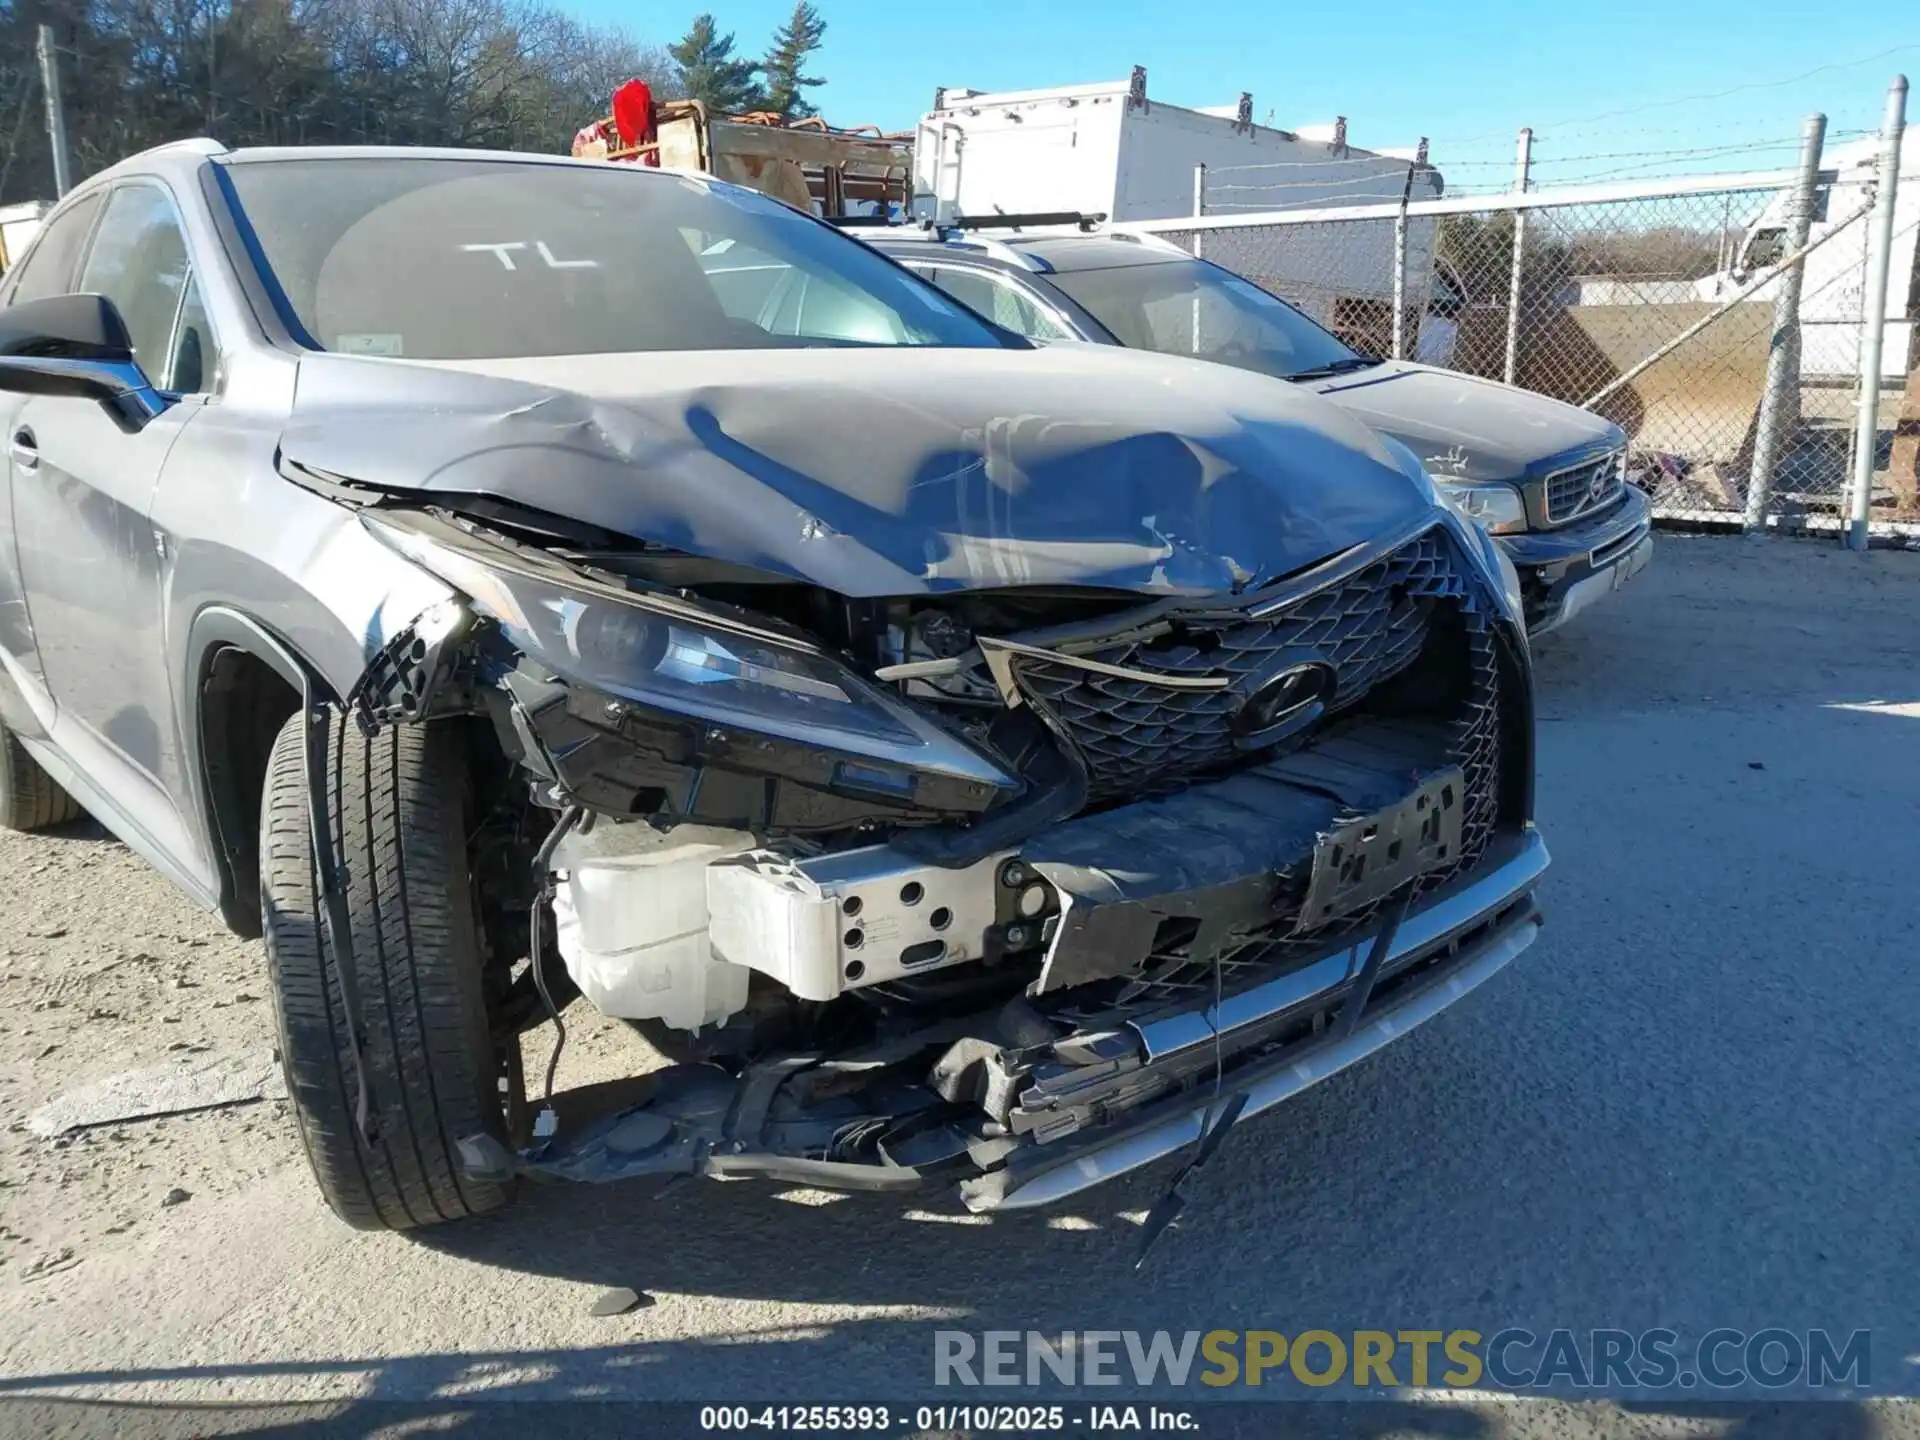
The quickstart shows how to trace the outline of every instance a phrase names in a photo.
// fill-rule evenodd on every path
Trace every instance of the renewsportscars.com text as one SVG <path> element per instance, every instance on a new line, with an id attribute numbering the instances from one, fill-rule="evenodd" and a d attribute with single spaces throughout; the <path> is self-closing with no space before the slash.
<path id="1" fill-rule="evenodd" d="M 1790 1386 L 1870 1388 L 1871 1332 L 1714 1329 L 1686 1343 L 1672 1329 L 1656 1328 L 1637 1333 L 1614 1329 L 1533 1331 L 1509 1327 L 1489 1334 L 1473 1330 L 1152 1331 L 1096 1330 L 1052 1333 L 1008 1330 L 934 1332 L 934 1379 L 937 1386 L 1161 1386 L 1254 1387 L 1265 1385 L 1538 1389 L 1780 1388 Z"/>

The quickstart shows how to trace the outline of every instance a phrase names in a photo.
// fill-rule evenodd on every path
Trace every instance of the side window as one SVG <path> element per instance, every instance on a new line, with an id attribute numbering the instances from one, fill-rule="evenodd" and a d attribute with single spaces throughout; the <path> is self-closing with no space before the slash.
<path id="1" fill-rule="evenodd" d="M 1758 271 L 1776 264 L 1785 253 L 1785 230 L 1776 228 L 1757 231 L 1749 242 L 1743 264 L 1748 271 Z"/>
<path id="2" fill-rule="evenodd" d="M 786 261 L 726 237 L 708 244 L 703 238 L 694 246 L 702 271 L 720 307 L 732 319 L 749 323 L 774 336 L 799 340 L 875 344 L 898 344 L 904 337 L 898 321 L 867 295 L 827 276 L 806 272 Z"/>
<path id="3" fill-rule="evenodd" d="M 1070 332 L 1037 304 L 1011 280 L 985 271 L 950 267 L 926 267 L 915 265 L 911 267 L 953 298 L 1004 328 L 1029 339 L 1041 341 L 1071 338 Z"/>
<path id="4" fill-rule="evenodd" d="M 53 219 L 45 228 L 18 267 L 7 303 L 15 304 L 73 292 L 72 279 L 76 265 L 100 203 L 96 193 L 83 199 Z"/>
<path id="5" fill-rule="evenodd" d="M 731 238 L 725 238 L 697 251 L 699 263 L 722 309 L 730 318 L 762 325 L 778 288 L 794 273 L 792 266 L 744 246 Z"/>
<path id="6" fill-rule="evenodd" d="M 132 338 L 136 360 L 155 385 L 167 386 L 173 360 L 172 339 L 189 278 L 185 242 L 171 198 L 155 185 L 124 185 L 112 193 L 77 286 L 81 293 L 100 293 L 115 302 Z"/>
<path id="7" fill-rule="evenodd" d="M 181 394 L 194 394 L 206 390 L 212 377 L 214 352 L 210 327 L 199 295 L 197 283 L 190 271 L 179 314 L 179 321 L 173 342 L 167 375 L 154 381 L 159 388 Z"/>

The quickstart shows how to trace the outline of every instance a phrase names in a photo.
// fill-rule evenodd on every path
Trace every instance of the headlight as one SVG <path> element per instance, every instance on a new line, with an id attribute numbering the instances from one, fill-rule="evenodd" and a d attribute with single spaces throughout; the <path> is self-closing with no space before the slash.
<path id="1" fill-rule="evenodd" d="M 1478 482 L 1462 482 L 1436 478 L 1434 484 L 1442 500 L 1464 517 L 1478 523 L 1494 534 L 1518 533 L 1526 530 L 1526 515 L 1522 497 L 1516 489 L 1505 484 Z"/>
<path id="2" fill-rule="evenodd" d="M 496 621 L 508 642 L 561 677 L 662 711 L 1001 788 L 1014 788 L 1020 783 L 979 753 L 827 655 L 803 645 L 752 632 L 669 596 L 643 597 L 595 587 L 545 557 L 483 546 L 457 530 L 440 539 L 368 513 L 369 529 L 389 544 L 469 597 L 476 611 Z"/>

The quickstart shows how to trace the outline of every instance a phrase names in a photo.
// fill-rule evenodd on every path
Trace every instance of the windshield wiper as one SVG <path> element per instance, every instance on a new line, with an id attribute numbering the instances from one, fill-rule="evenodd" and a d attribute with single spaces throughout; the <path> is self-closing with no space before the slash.
<path id="1" fill-rule="evenodd" d="M 1284 378 L 1290 381 L 1298 381 L 1325 378 L 1362 369 L 1370 368 L 1385 363 L 1382 358 L 1356 355 L 1339 359 L 1324 365 L 1289 373 Z"/>

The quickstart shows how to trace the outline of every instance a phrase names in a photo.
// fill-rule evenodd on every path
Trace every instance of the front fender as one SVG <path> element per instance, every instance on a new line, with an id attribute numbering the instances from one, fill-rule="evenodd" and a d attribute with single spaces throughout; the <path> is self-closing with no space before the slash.
<path id="1" fill-rule="evenodd" d="M 239 922 L 233 855 L 247 837 L 224 833 L 206 751 L 206 684 L 217 654 L 238 648 L 262 662 L 299 694 L 311 686 L 327 699 L 343 700 L 373 657 L 417 615 L 454 594 L 445 584 L 373 540 L 352 511 L 312 495 L 300 497 L 324 528 L 295 569 L 286 572 L 266 558 L 207 540 L 182 544 L 175 559 L 168 603 L 179 732 L 186 740 L 184 775 L 192 793 L 182 811 L 195 841 L 220 877 L 220 909 L 231 926 Z"/>

